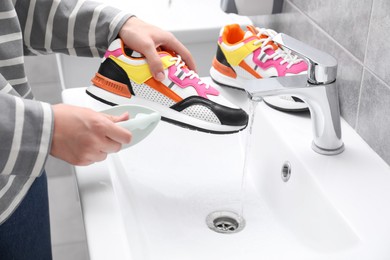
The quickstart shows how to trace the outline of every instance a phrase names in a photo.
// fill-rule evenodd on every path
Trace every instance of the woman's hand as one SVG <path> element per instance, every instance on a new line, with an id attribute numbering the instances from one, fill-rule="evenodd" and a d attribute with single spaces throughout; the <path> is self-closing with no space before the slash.
<path id="1" fill-rule="evenodd" d="M 71 164 L 80 166 L 87 165 L 106 159 L 108 153 L 118 152 L 121 148 L 123 144 L 128 144 L 131 140 L 131 133 L 127 130 L 115 124 L 117 122 L 128 120 L 129 116 L 127 113 L 117 117 L 104 114 L 85 108 L 69 105 L 60 104 L 52 106 L 54 114 L 54 127 L 51 150 L 50 154 Z"/>
<path id="2" fill-rule="evenodd" d="M 190 69 L 196 71 L 195 63 L 188 49 L 178 40 L 175 37 L 172 33 L 165 31 L 157 27 L 144 22 L 136 17 L 131 17 L 126 22 L 121 29 L 119 33 L 120 38 L 124 41 L 125 45 L 131 49 L 143 54 L 148 61 L 153 77 L 161 82 L 165 77 L 163 71 L 163 66 L 156 49 L 161 46 L 165 48 L 173 51 L 180 55 Z"/>

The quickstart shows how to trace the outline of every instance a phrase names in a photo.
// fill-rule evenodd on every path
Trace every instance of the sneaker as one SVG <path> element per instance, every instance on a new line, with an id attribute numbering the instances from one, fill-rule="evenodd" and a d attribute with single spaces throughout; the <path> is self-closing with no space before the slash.
<path id="1" fill-rule="evenodd" d="M 296 75 L 307 73 L 307 65 L 303 60 L 292 54 L 290 50 L 286 49 L 271 40 L 277 33 L 271 29 L 257 28 L 253 26 L 248 26 L 245 32 L 237 23 L 223 27 L 220 33 L 216 55 L 213 60 L 210 72 L 211 78 L 216 82 L 223 85 L 241 89 L 244 89 L 244 82 L 249 79 L 256 79 Z M 264 101 L 275 108 L 279 108 L 284 111 L 298 111 L 307 110 L 307 104 L 298 98 L 289 96 L 281 96 L 279 97 L 265 97 Z"/>
<path id="2" fill-rule="evenodd" d="M 196 73 L 188 69 L 179 55 L 165 51 L 158 51 L 163 63 L 166 78 L 161 82 L 154 79 L 151 74 L 145 57 L 125 47 L 121 39 L 117 39 L 110 44 L 106 52 L 99 69 L 92 81 L 93 85 L 87 88 L 86 92 L 94 98 L 109 105 L 128 104 L 137 104 L 147 106 L 160 112 L 163 120 L 184 127 L 205 132 L 223 134 L 238 132 L 246 127 L 248 122 L 248 116 L 245 111 L 225 99 L 216 88 L 202 81 Z"/>

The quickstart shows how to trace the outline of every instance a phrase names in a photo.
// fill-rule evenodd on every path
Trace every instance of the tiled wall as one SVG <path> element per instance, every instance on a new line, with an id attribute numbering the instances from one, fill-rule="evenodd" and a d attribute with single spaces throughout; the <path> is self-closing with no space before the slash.
<path id="1" fill-rule="evenodd" d="M 390 39 L 390 1 L 382 0 L 285 0 L 282 14 L 254 17 L 255 24 L 260 27 L 269 27 L 292 36 L 332 55 L 337 59 L 339 64 L 337 82 L 339 90 L 341 112 L 342 116 L 385 161 L 390 165 Z"/>

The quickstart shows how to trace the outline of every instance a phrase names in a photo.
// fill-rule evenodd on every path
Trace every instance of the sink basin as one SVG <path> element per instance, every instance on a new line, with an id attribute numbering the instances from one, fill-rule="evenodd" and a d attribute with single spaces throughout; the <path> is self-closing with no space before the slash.
<path id="1" fill-rule="evenodd" d="M 257 105 L 251 136 L 248 138 L 248 129 L 232 135 L 215 135 L 192 131 L 161 121 L 150 135 L 137 145 L 110 156 L 108 160 L 86 167 L 75 167 L 77 176 L 91 259 L 181 260 L 216 259 L 232 260 L 285 259 L 331 260 L 366 259 L 385 260 L 390 259 L 390 168 L 360 137 L 345 121 L 341 120 L 345 152 L 335 156 L 320 155 L 311 150 L 312 132 L 309 115 L 296 115 L 279 112 L 261 103 Z M 210 214 L 222 211 L 233 212 L 243 216 L 246 225 L 240 232 L 225 234 L 212 231 L 206 223 Z M 97 110 L 104 110 L 107 106 L 94 100 L 85 94 L 85 88 L 67 90 L 63 92 L 64 102 L 91 107 Z M 228 99 L 247 110 L 251 107 L 244 91 L 220 89 Z M 291 174 L 287 179 L 287 164 Z M 246 161 L 246 170 L 244 175 L 244 161 Z M 245 147 L 249 138 L 250 146 Z"/>
<path id="2" fill-rule="evenodd" d="M 246 148 L 248 129 L 233 135 L 215 135 L 192 131 L 161 122 L 150 136 L 138 145 L 110 157 L 109 169 L 126 236 L 130 259 L 170 260 L 181 259 L 243 259 L 247 260 L 270 259 L 390 259 L 390 171 L 388 166 L 357 134 L 343 119 L 342 127 L 345 150 L 342 154 L 331 156 L 320 155 L 311 150 L 312 130 L 309 115 L 293 115 L 274 110 L 261 102 L 257 106 L 251 135 L 249 139 L 250 147 Z M 246 223 L 245 228 L 237 233 L 223 234 L 212 231 L 206 224 L 206 217 L 213 211 L 232 211 L 242 215 Z M 244 92 L 231 89 L 221 89 L 225 96 L 247 110 L 250 104 Z M 282 180 L 283 164 L 291 167 L 291 175 L 288 181 Z M 248 153 L 245 175 L 243 170 L 246 149 Z"/>

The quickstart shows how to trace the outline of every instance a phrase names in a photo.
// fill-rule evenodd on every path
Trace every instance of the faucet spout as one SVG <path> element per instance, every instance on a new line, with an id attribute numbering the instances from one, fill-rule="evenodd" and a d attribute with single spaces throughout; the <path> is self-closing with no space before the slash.
<path id="1" fill-rule="evenodd" d="M 341 131 L 340 116 L 337 87 L 335 82 L 325 85 L 313 85 L 308 82 L 306 75 L 299 75 L 295 76 L 283 77 L 255 80 L 248 80 L 245 88 L 252 100 L 259 100 L 255 97 L 261 97 L 277 95 L 293 95 L 303 100 L 308 105 L 311 116 L 313 132 L 313 136 L 312 149 L 318 153 L 326 155 L 335 155 L 343 152 L 344 148 Z"/>
<path id="2" fill-rule="evenodd" d="M 260 100 L 258 97 L 277 95 L 290 95 L 298 97 L 307 103 L 311 114 L 313 130 L 313 138 L 312 149 L 318 153 L 326 155 L 335 155 L 344 151 L 344 145 L 342 140 L 338 93 L 336 82 L 337 66 L 337 61 L 330 55 L 324 52 L 320 51 L 285 34 L 278 34 L 273 37 L 273 41 L 277 42 L 307 61 L 308 65 L 308 71 L 307 75 L 300 75 L 262 79 L 248 80 L 245 87 L 252 100 Z"/>

